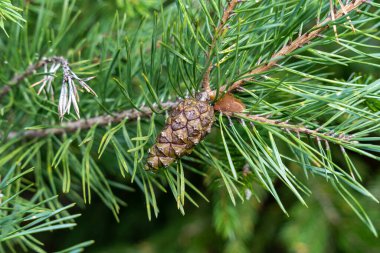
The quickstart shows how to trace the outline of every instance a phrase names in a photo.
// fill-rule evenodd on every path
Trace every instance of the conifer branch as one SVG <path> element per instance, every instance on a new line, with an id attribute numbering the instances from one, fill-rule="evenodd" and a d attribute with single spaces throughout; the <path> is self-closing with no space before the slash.
<path id="1" fill-rule="evenodd" d="M 298 38 L 291 42 L 273 55 L 266 64 L 260 66 L 250 71 L 244 78 L 239 80 L 235 82 L 230 85 L 224 85 L 218 89 L 220 93 L 225 91 L 230 92 L 237 89 L 241 86 L 248 82 L 253 80 L 252 75 L 260 74 L 265 72 L 276 66 L 283 57 L 288 55 L 297 49 L 302 47 L 314 39 L 321 35 L 321 33 L 329 28 L 328 22 L 332 21 L 332 17 L 328 17 L 312 28 L 311 27 L 311 32 L 300 35 Z M 341 7 L 340 11 L 334 12 L 334 20 L 335 20 L 343 16 L 347 16 L 350 12 L 358 8 L 362 4 L 366 3 L 366 0 L 355 0 Z M 214 90 L 210 92 L 210 97 L 213 98 L 216 96 L 216 91 Z"/>
<path id="2" fill-rule="evenodd" d="M 7 137 L 7 139 L 11 139 L 20 136 L 24 138 L 39 138 L 44 137 L 50 135 L 59 135 L 65 133 L 74 132 L 78 130 L 88 129 L 95 125 L 104 126 L 109 124 L 116 123 L 120 122 L 126 119 L 134 120 L 140 117 L 147 117 L 151 116 L 153 112 L 151 108 L 144 106 L 138 110 L 134 109 L 130 109 L 115 113 L 112 115 L 103 115 L 90 118 L 67 122 L 61 123 L 61 125 L 56 127 L 43 129 L 33 130 L 28 130 L 21 132 L 10 132 Z M 175 106 L 178 103 L 169 101 L 161 104 L 165 109 L 169 109 Z M 155 106 L 154 109 L 158 109 L 158 106 Z"/>
<path id="3" fill-rule="evenodd" d="M 231 16 L 236 5 L 242 1 L 240 0 L 233 0 L 228 3 L 228 4 L 227 8 L 225 8 L 223 13 L 222 18 L 219 24 L 215 29 L 215 33 L 212 39 L 211 45 L 206 55 L 206 61 L 208 64 L 208 66 L 205 73 L 204 74 L 202 81 L 203 90 L 209 92 L 211 91 L 210 84 L 210 74 L 213 67 L 213 65 L 211 57 L 212 52 L 214 49 L 216 45 L 217 40 L 221 35 L 223 32 L 226 24 L 228 20 Z"/>
<path id="4" fill-rule="evenodd" d="M 358 160 L 358 155 L 379 161 L 380 81 L 373 70 L 379 68 L 376 42 L 380 41 L 377 22 L 380 16 L 380 6 L 367 0 L 326 0 L 318 3 L 311 1 L 247 1 L 240 0 L 206 1 L 179 0 L 153 4 L 132 19 L 118 13 L 104 12 L 104 8 L 88 1 L 78 4 L 47 4 L 49 0 L 40 0 L 34 6 L 39 12 L 24 12 L 29 25 L 21 33 L 16 24 L 9 28 L 11 38 L 0 46 L 6 54 L 1 59 L 4 64 L 0 87 L 0 165 L 0 224 L 6 225 L 8 233 L 0 233 L 0 248 L 8 252 L 19 250 L 45 252 L 43 244 L 33 233 L 73 227 L 77 216 L 63 202 L 93 203 L 93 198 L 102 201 L 112 212 L 117 220 L 126 199 L 119 196 L 121 191 L 139 190 L 145 198 L 144 205 L 149 220 L 158 215 L 162 192 L 171 195 L 182 215 L 187 204 L 198 206 L 198 199 L 209 201 L 204 194 L 205 186 L 194 177 L 202 177 L 214 194 L 211 200 L 214 210 L 211 217 L 217 233 L 226 239 L 226 245 L 249 250 L 249 231 L 254 223 L 252 215 L 240 216 L 258 205 L 256 199 L 273 197 L 285 214 L 293 208 L 282 196 L 284 190 L 291 192 L 303 205 L 312 201 L 310 214 L 331 222 L 335 227 L 324 224 L 322 238 L 342 222 L 333 206 L 344 201 L 376 236 L 376 230 L 366 210 L 372 206 L 361 206 L 362 197 L 377 200 L 368 187 L 370 166 Z M 103 58 L 99 63 L 83 66 L 81 75 L 96 73 L 98 79 L 86 84 L 91 78 L 79 78 L 67 59 L 56 55 L 60 52 L 77 55 L 84 59 Z M 285 236 L 304 225 L 301 211 L 293 225 L 281 229 Z M 309 197 L 326 186 L 331 188 L 314 197 L 323 207 L 321 212 Z M 101 102 L 89 95 L 79 103 L 80 91 L 101 95 Z M 92 242 L 85 242 L 61 251 L 80 251 Z M 351 77 L 343 78 L 334 75 L 337 64 Z M 25 61 L 25 55 L 41 55 L 41 51 L 50 53 L 46 57 Z M 182 107 L 175 98 L 194 95 Z M 351 64 L 370 67 L 361 75 Z M 122 6 L 133 11 L 146 5 Z M 70 107 L 79 117 L 63 117 L 70 112 Z M 171 110 L 164 129 L 158 132 L 164 123 L 164 117 Z M 156 174 L 145 171 L 149 166 L 160 171 Z M 28 11 L 28 2 L 20 2 L 20 7 Z M 94 15 L 79 15 L 83 8 Z M 249 202 L 243 206 L 234 204 L 245 199 Z M 214 132 L 198 145 L 210 129 Z M 95 15 L 99 23 L 108 25 L 93 26 Z M 238 99 L 232 92 L 244 93 Z M 162 40 L 161 47 L 155 47 L 157 40 Z M 313 179 L 325 179 L 326 185 Z M 246 231 L 241 231 L 242 224 L 247 224 Z M 189 156 L 193 146 L 195 156 Z M 323 224 L 317 220 L 311 226 Z"/>
<path id="5" fill-rule="evenodd" d="M 151 108 L 147 107 L 142 107 L 138 110 L 132 109 L 114 113 L 113 115 L 106 115 L 85 119 L 63 123 L 58 127 L 35 130 L 27 130 L 23 132 L 10 132 L 6 139 L 11 139 L 17 136 L 22 136 L 25 138 L 38 138 L 53 134 L 57 135 L 69 132 L 74 132 L 80 129 L 86 129 L 90 128 L 94 125 L 105 125 L 120 122 L 125 118 L 132 119 L 150 116 L 153 112 Z M 276 66 L 281 57 L 285 56 L 297 49 L 303 46 L 318 36 L 330 26 L 326 24 L 333 19 L 330 16 L 312 28 L 312 32 L 301 35 L 295 40 L 281 49 L 272 56 L 268 63 L 249 72 L 249 76 L 256 74 L 262 73 Z M 342 135 L 336 137 L 334 133 L 324 133 L 317 130 L 313 130 L 302 126 L 294 125 L 282 121 L 272 120 L 262 116 L 237 113 L 227 113 L 226 116 L 237 117 L 246 117 L 253 121 L 275 126 L 288 131 L 294 132 L 298 134 L 302 133 L 313 136 L 317 138 L 330 139 L 334 137 L 347 142 L 353 137 Z M 8 84 L 0 90 L 0 98 L 5 95 L 10 91 L 12 86 L 17 85 L 34 73 L 38 69 L 50 63 L 56 63 L 60 64 L 64 67 L 64 80 L 67 73 L 68 61 L 62 57 L 55 56 L 50 58 L 45 58 L 29 66 L 23 73 L 15 75 Z M 222 34 L 223 30 L 235 7 L 240 1 L 238 0 L 231 0 L 225 9 L 221 20 L 218 26 L 215 30 L 215 35 L 211 44 L 210 50 L 207 56 L 210 62 L 211 53 L 218 37 Z M 335 19 L 342 17 L 354 10 L 362 4 L 366 2 L 365 0 L 356 0 L 344 6 L 340 10 L 335 13 Z M 210 91 L 209 75 L 212 69 L 212 61 L 203 77 L 203 89 L 208 90 L 211 98 L 215 97 L 216 91 Z M 228 89 L 228 91 L 233 91 L 252 79 L 252 77 L 247 77 L 233 83 Z M 176 102 L 168 101 L 162 104 L 164 108 L 170 109 L 176 105 Z M 226 91 L 227 86 L 221 86 L 220 92 Z"/>
<path id="6" fill-rule="evenodd" d="M 140 117 L 150 117 L 153 112 L 151 108 L 144 106 L 138 110 L 134 109 L 130 109 L 115 113 L 112 115 L 102 115 L 86 119 L 82 119 L 75 121 L 65 122 L 56 127 L 36 130 L 28 130 L 21 132 L 15 131 L 8 134 L 7 139 L 10 139 L 21 136 L 26 139 L 31 138 L 39 138 L 51 135 L 58 135 L 78 131 L 76 130 L 88 129 L 95 125 L 100 126 L 104 126 L 109 124 L 118 123 L 125 119 L 134 120 Z M 327 140 L 331 140 L 331 138 L 338 139 L 344 142 L 348 142 L 354 137 L 350 135 L 338 134 L 331 132 L 324 132 L 319 129 L 310 129 L 304 126 L 292 124 L 285 121 L 270 119 L 264 116 L 241 113 L 234 113 L 222 112 L 229 117 L 235 117 L 241 119 L 248 119 L 251 121 L 273 126 L 281 129 L 287 132 L 293 132 L 298 135 L 303 134 L 311 136 L 315 138 L 319 138 Z M 177 102 L 168 101 L 161 104 L 167 110 L 174 108 L 177 104 Z M 154 109 L 158 108 L 156 105 Z"/>

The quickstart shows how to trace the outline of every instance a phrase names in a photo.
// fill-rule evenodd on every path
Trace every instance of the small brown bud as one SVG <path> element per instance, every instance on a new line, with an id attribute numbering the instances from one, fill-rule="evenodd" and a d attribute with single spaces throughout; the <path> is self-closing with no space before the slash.
<path id="1" fill-rule="evenodd" d="M 235 112 L 239 113 L 244 111 L 246 107 L 243 102 L 239 99 L 238 99 L 231 94 L 230 93 L 226 93 L 220 100 L 218 100 L 214 106 L 214 109 L 218 111 L 225 112 Z"/>

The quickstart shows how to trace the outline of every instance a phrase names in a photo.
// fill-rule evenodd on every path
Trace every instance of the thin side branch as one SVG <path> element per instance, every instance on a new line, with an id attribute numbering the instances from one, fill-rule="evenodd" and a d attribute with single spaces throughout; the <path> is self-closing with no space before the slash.
<path id="1" fill-rule="evenodd" d="M 211 91 L 210 84 L 210 74 L 213 67 L 213 63 L 211 57 L 212 52 L 214 49 L 216 45 L 217 40 L 221 35 L 223 32 L 225 28 L 225 26 L 228 20 L 231 16 L 235 7 L 242 0 L 233 0 L 228 3 L 228 4 L 227 8 L 225 8 L 223 13 L 222 18 L 219 24 L 215 29 L 215 33 L 212 40 L 210 48 L 207 54 L 206 55 L 206 61 L 208 64 L 208 66 L 205 73 L 204 74 L 202 81 L 203 90 L 209 92 Z"/>
<path id="2" fill-rule="evenodd" d="M 253 79 L 252 75 L 256 75 L 267 71 L 276 66 L 279 61 L 285 56 L 308 43 L 312 40 L 318 37 L 321 33 L 329 28 L 328 22 L 332 21 L 332 17 L 328 17 L 319 24 L 316 25 L 312 28 L 310 33 L 306 33 L 300 36 L 295 40 L 290 43 L 274 54 L 266 64 L 252 70 L 245 76 L 248 76 L 244 78 L 235 82 L 229 86 L 225 85 L 219 88 L 219 92 L 223 92 L 226 91 L 230 92 L 238 88 Z M 350 12 L 354 10 L 367 1 L 365 0 L 355 0 L 342 7 L 342 8 L 333 15 L 335 20 L 348 14 Z M 216 93 L 215 89 L 209 93 L 211 98 L 215 98 Z"/>
<path id="3" fill-rule="evenodd" d="M 80 119 L 80 120 L 61 123 L 59 126 L 51 128 L 34 130 L 28 130 L 20 132 L 15 131 L 8 134 L 7 139 L 11 139 L 16 137 L 31 138 L 39 138 L 44 137 L 50 135 L 59 135 L 65 133 L 73 132 L 84 129 L 88 129 L 95 125 L 102 126 L 107 125 L 113 123 L 117 123 L 127 119 L 133 120 L 139 117 L 150 117 L 153 112 L 151 108 L 147 107 L 143 107 L 139 110 L 131 109 L 115 113 L 112 115 L 104 115 L 86 119 Z M 161 103 L 163 107 L 168 109 L 173 107 L 178 103 L 169 101 L 170 102 Z M 158 107 L 155 107 L 156 110 Z"/>
<path id="4" fill-rule="evenodd" d="M 285 121 L 269 119 L 265 117 L 258 115 L 252 115 L 241 113 L 225 113 L 227 116 L 240 118 L 241 119 L 248 119 L 253 122 L 256 122 L 277 127 L 287 132 L 293 132 L 297 134 L 297 135 L 302 134 L 308 135 L 317 138 L 326 139 L 324 140 L 338 139 L 343 142 L 350 142 L 353 136 L 341 134 L 337 135 L 336 133 L 332 132 L 324 132 L 318 129 L 314 130 L 308 128 L 304 126 L 291 124 Z"/>

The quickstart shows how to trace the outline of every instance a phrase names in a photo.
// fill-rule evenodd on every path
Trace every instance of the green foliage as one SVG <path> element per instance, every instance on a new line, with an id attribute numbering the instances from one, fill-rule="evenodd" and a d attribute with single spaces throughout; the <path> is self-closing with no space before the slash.
<path id="1" fill-rule="evenodd" d="M 36 189 L 33 183 L 24 177 L 33 171 L 34 168 L 22 170 L 15 165 L 7 171 L 3 170 L 1 171 L 4 176 L 0 184 L 0 226 L 1 230 L 0 239 L 0 250 L 3 252 L 17 252 L 20 250 L 30 249 L 36 252 L 47 252 L 42 249 L 43 243 L 34 237 L 35 234 L 47 231 L 52 231 L 62 229 L 72 228 L 76 225 L 74 221 L 81 214 L 69 214 L 68 209 L 72 208 L 75 204 L 64 206 L 58 201 L 58 196 L 49 196 L 48 190 L 40 189 Z M 72 249 L 80 249 L 93 243 L 89 241 L 84 244 L 73 246 Z"/>
<path id="2" fill-rule="evenodd" d="M 7 36 L 9 36 L 8 35 L 5 28 L 5 21 L 11 21 L 18 24 L 20 27 L 21 23 L 25 22 L 25 20 L 19 13 L 22 9 L 17 7 L 13 5 L 12 4 L 10 0 L 1 0 L 0 3 L 0 27 L 4 32 Z"/>
<path id="3" fill-rule="evenodd" d="M 294 248 L 293 239 L 312 248 L 310 252 L 322 252 L 330 229 L 321 220 L 326 219 L 323 210 L 310 209 L 313 220 L 302 217 L 302 212 L 315 203 L 309 198 L 318 190 L 309 182 L 319 177 L 332 192 L 332 201 L 343 201 L 376 236 L 376 229 L 364 207 L 362 196 L 378 203 L 377 197 L 365 185 L 366 180 L 353 158 L 356 154 L 366 159 L 379 160 L 379 116 L 380 82 L 377 72 L 380 65 L 378 53 L 380 36 L 379 25 L 380 11 L 378 3 L 363 3 L 357 11 L 349 12 L 350 19 L 344 17 L 328 22 L 330 28 L 303 46 L 283 56 L 273 68 L 251 75 L 251 71 L 271 62 L 274 54 L 303 34 L 312 32 L 317 21 L 330 16 L 330 1 L 244 1 L 236 6 L 220 36 L 214 34 L 221 21 L 227 1 L 191 1 L 186 0 L 154 2 L 136 1 L 131 5 L 124 1 L 95 1 L 18 1 L 27 22 L 23 29 L 14 23 L 7 28 L 10 39 L 0 35 L 0 62 L 4 63 L 0 71 L 0 81 L 6 85 L 15 73 L 20 73 L 43 57 L 62 55 L 68 60 L 74 73 L 83 78 L 97 76 L 89 84 L 99 97 L 80 93 L 80 116 L 86 119 L 102 115 L 114 116 L 122 110 L 152 108 L 152 117 L 125 118 L 114 124 L 98 125 L 40 138 L 26 138 L 21 134 L 6 137 L 11 133 L 60 127 L 58 108 L 61 75 L 58 71 L 54 84 L 55 97 L 40 95 L 30 86 L 47 74 L 44 69 L 14 85 L 0 104 L 0 152 L 1 190 L 8 193 L 2 200 L 0 223 L 8 227 L 1 232 L 2 249 L 29 249 L 43 253 L 42 244 L 33 237 L 33 233 L 75 226 L 72 220 L 77 217 L 62 203 L 71 202 L 90 209 L 94 199 L 100 199 L 118 220 L 121 208 L 127 204 L 146 208 L 148 219 L 159 216 L 161 195 L 171 195 L 181 214 L 189 214 L 188 209 L 210 201 L 213 209 L 211 218 L 218 234 L 227 241 L 225 252 L 245 252 L 253 233 L 252 229 L 257 218 L 258 202 L 272 197 L 283 212 L 297 222 L 287 226 L 281 234 L 290 248 Z M 165 123 L 165 102 L 190 95 L 202 89 L 201 83 L 211 60 L 214 67 L 210 76 L 211 89 L 218 91 L 223 84 L 229 86 L 249 75 L 253 77 L 235 95 L 246 104 L 246 110 L 231 117 L 225 113 L 217 113 L 212 133 L 188 156 L 172 166 L 153 174 L 144 170 L 146 153 Z M 3 15 L 12 21 L 22 20 L 13 7 L 1 8 L 10 1 L 0 1 L 0 23 Z M 292 193 L 303 206 L 290 207 L 284 200 L 284 191 Z M 136 189 L 141 192 L 140 203 L 130 203 L 128 197 Z M 312 244 L 316 229 L 325 231 L 319 240 L 323 244 Z M 77 252 L 91 242 L 85 242 L 61 252 Z M 64 115 L 63 122 L 79 120 L 75 114 Z M 308 227 L 297 239 L 288 236 L 304 227 Z M 2 14 L 13 9 L 11 18 Z M 57 195 L 64 197 L 65 201 L 58 201 Z M 217 92 L 216 100 L 224 94 Z M 23 191 L 32 192 L 24 196 Z"/>

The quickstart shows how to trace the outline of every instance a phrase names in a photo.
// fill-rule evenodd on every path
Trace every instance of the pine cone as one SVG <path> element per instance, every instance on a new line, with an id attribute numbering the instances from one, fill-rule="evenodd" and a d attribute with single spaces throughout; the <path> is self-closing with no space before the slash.
<path id="1" fill-rule="evenodd" d="M 212 125 L 215 119 L 214 116 L 214 109 L 209 103 L 209 98 L 207 92 L 197 94 L 196 98 L 188 98 L 182 101 L 174 108 L 169 117 L 164 128 L 158 136 L 154 145 L 149 149 L 148 154 L 146 169 L 151 170 L 149 169 L 157 170 L 161 167 L 167 167 L 181 157 L 190 154 L 194 146 L 198 144 L 211 130 Z"/>

